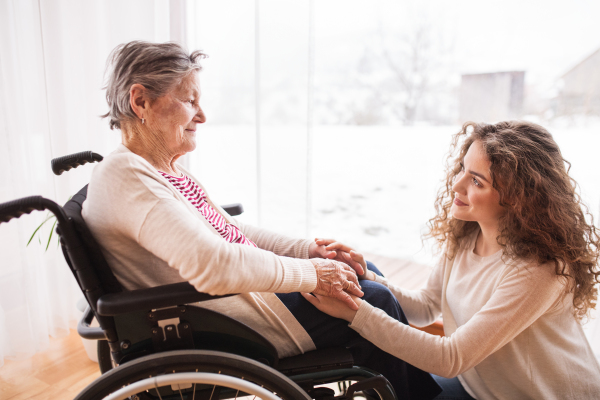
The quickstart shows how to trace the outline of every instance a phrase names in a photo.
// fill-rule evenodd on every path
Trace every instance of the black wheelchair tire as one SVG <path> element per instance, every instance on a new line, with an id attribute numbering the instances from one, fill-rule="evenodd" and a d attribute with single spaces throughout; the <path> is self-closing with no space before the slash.
<path id="1" fill-rule="evenodd" d="M 113 369 L 113 365 L 111 357 L 110 350 L 108 343 L 108 341 L 104 340 L 98 340 L 97 347 L 97 354 L 98 362 L 101 374 L 103 374 Z"/>
<path id="2" fill-rule="evenodd" d="M 200 350 L 181 350 L 154 354 L 136 359 L 112 369 L 101 376 L 89 385 L 77 396 L 74 400 L 100 400 L 122 387 L 148 377 L 181 372 L 209 372 L 218 373 L 245 379 L 276 393 L 278 397 L 287 400 L 310 400 L 309 395 L 295 383 L 279 372 L 259 362 L 243 357 L 228 353 Z"/>

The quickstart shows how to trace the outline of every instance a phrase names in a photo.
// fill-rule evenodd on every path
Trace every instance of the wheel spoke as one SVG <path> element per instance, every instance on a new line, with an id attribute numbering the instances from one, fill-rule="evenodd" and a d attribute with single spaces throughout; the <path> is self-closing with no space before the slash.
<path id="1" fill-rule="evenodd" d="M 237 400 L 237 398 L 239 394 L 239 390 L 236 392 L 235 399 L 233 400 Z M 244 378 L 242 375 L 241 379 L 244 380 Z"/>
<path id="2" fill-rule="evenodd" d="M 160 392 L 156 382 L 156 378 L 154 381 L 154 385 L 160 400 L 162 400 L 162 395 L 161 397 Z"/>
<path id="3" fill-rule="evenodd" d="M 216 385 L 214 385 L 212 390 L 211 395 L 209 399 L 210 400 L 212 400 L 212 397 L 215 391 L 216 387 Z"/>

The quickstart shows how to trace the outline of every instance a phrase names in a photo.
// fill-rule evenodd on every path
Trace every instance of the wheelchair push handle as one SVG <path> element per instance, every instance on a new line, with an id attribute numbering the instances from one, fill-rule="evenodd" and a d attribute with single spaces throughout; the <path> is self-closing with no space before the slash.
<path id="1" fill-rule="evenodd" d="M 103 160 L 103 156 L 97 153 L 90 151 L 85 151 L 76 153 L 52 159 L 51 162 L 52 170 L 55 175 L 60 175 L 64 172 L 69 170 L 80 166 L 87 163 L 99 162 Z"/>
<path id="2" fill-rule="evenodd" d="M 41 196 L 29 196 L 0 204 L 0 223 L 9 221 L 14 218 L 18 218 L 24 214 L 28 214 L 35 210 L 42 211 L 46 209 L 52 210 L 56 204 L 50 200 L 46 199 Z"/>

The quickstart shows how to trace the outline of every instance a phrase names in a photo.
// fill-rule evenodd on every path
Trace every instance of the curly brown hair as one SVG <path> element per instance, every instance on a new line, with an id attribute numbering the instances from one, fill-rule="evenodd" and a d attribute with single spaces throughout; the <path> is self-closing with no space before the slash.
<path id="1" fill-rule="evenodd" d="M 500 204 L 507 210 L 499 222 L 498 242 L 503 248 L 503 255 L 513 260 L 524 259 L 542 265 L 551 262 L 555 265 L 555 273 L 567 279 L 566 291 L 573 293 L 574 316 L 581 320 L 595 306 L 597 297 L 596 283 L 600 282 L 600 273 L 598 266 L 600 239 L 592 217 L 577 191 L 577 183 L 567 174 L 571 164 L 563 158 L 558 146 L 549 132 L 538 124 L 522 121 L 507 121 L 494 124 L 465 123 L 460 132 L 454 135 L 446 165 L 445 183 L 438 192 L 435 206 L 437 215 L 428 222 L 429 231 L 425 236 L 435 239 L 440 248 L 445 248 L 445 255 L 450 259 L 454 258 L 464 239 L 478 228 L 477 222 L 453 219 L 450 212 L 454 197 L 452 188 L 455 177 L 461 172 L 461 163 L 471 145 L 477 140 L 481 143 L 491 163 L 490 172 L 494 188 L 499 192 Z"/>

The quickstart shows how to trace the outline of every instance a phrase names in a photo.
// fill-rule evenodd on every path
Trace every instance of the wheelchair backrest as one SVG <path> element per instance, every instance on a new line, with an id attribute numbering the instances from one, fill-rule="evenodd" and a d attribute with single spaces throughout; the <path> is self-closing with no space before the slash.
<path id="1" fill-rule="evenodd" d="M 61 238 L 61 247 L 64 257 L 98 322 L 109 340 L 116 338 L 114 318 L 100 315 L 98 311 L 98 300 L 105 294 L 122 292 L 123 288 L 114 275 L 105 258 L 97 242 L 92 235 L 82 216 L 82 208 L 87 196 L 88 185 L 84 185 L 62 208 L 69 224 L 58 224 L 57 232 Z M 86 151 L 53 159 L 51 163 L 52 169 L 56 175 L 60 175 L 64 172 L 87 163 L 99 162 L 103 160 L 102 156 L 90 151 Z M 70 236 L 65 230 L 73 231 Z"/>
<path id="2" fill-rule="evenodd" d="M 88 185 L 85 185 L 82 189 L 67 202 L 63 207 L 66 215 L 70 219 L 82 242 L 85 249 L 86 259 L 82 260 L 71 260 L 65 248 L 63 246 L 63 254 L 73 270 L 74 265 L 89 263 L 93 268 L 88 272 L 95 273 L 101 284 L 103 293 L 115 293 L 123 291 L 122 287 L 114 275 L 102 253 L 100 247 L 89 230 L 82 216 L 82 207 L 83 203 L 86 199 Z"/>

